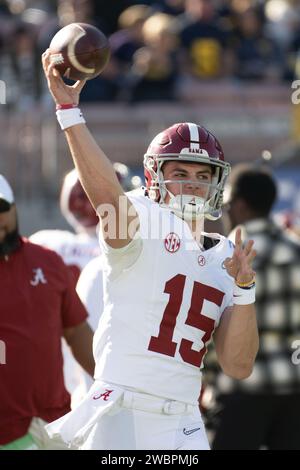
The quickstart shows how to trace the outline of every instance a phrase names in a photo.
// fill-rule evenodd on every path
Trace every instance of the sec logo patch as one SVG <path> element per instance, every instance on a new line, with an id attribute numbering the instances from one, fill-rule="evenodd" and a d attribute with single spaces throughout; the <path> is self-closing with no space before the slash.
<path id="1" fill-rule="evenodd" d="M 173 253 L 177 252 L 178 251 L 180 247 L 181 241 L 179 237 L 176 233 L 172 232 L 170 233 L 169 233 L 165 239 L 164 244 L 165 247 L 168 252 Z"/>

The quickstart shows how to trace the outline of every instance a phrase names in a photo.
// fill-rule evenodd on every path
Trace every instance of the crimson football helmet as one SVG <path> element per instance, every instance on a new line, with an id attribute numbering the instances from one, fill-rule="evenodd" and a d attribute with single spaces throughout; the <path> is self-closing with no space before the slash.
<path id="1" fill-rule="evenodd" d="M 61 191 L 60 202 L 61 211 L 65 218 L 76 232 L 94 231 L 99 221 L 95 210 L 89 200 L 79 180 L 76 169 L 74 169 L 65 176 Z"/>
<path id="2" fill-rule="evenodd" d="M 65 176 L 61 191 L 60 202 L 61 211 L 68 222 L 76 232 L 94 231 L 99 221 L 95 210 L 89 200 L 79 180 L 76 169 L 74 169 Z M 113 166 L 119 181 L 124 190 L 125 191 L 129 191 L 141 186 L 141 179 L 139 176 L 133 175 L 130 169 L 124 164 L 117 162 L 113 164 Z"/>
<path id="3" fill-rule="evenodd" d="M 224 161 L 224 156 L 222 148 L 215 136 L 202 126 L 197 125 L 193 123 L 177 123 L 157 135 L 150 144 L 144 157 L 144 172 L 148 196 L 153 200 L 162 205 L 166 205 L 165 200 L 166 195 L 170 194 L 170 201 L 167 205 L 178 215 L 186 219 L 193 219 L 204 215 L 207 219 L 214 220 L 218 219 L 221 215 L 221 210 L 225 181 L 230 172 L 230 164 Z M 186 195 L 182 192 L 180 196 L 175 196 L 167 189 L 166 184 L 174 181 L 168 181 L 164 180 L 163 169 L 164 162 L 175 160 L 185 162 L 205 164 L 212 166 L 213 174 L 211 183 L 206 183 L 208 187 L 207 196 L 203 198 Z M 181 191 L 186 181 L 175 181 L 181 184 Z M 194 184 L 196 182 L 189 181 L 187 182 Z"/>

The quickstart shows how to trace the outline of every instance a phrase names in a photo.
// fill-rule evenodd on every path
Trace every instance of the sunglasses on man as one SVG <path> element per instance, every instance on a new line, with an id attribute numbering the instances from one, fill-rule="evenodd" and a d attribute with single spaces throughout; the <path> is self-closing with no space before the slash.
<path id="1" fill-rule="evenodd" d="M 0 213 L 7 212 L 11 209 L 12 204 L 11 204 L 5 200 L 4 199 L 0 199 Z"/>

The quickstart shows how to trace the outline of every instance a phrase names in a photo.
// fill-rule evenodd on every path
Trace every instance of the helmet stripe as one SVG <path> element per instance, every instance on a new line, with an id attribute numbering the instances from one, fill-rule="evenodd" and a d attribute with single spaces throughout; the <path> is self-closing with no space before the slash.
<path id="1" fill-rule="evenodd" d="M 199 149 L 199 132 L 198 127 L 196 124 L 192 123 L 187 123 L 187 124 L 189 128 L 190 136 L 190 140 L 194 142 L 190 142 L 190 149 Z"/>

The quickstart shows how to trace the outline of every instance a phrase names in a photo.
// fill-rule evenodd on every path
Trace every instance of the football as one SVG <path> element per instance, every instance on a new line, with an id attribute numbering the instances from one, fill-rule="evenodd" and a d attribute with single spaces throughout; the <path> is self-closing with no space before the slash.
<path id="1" fill-rule="evenodd" d="M 104 69 L 110 57 L 110 49 L 108 40 L 104 34 L 98 29 L 90 24 L 78 23 L 72 23 L 59 30 L 52 39 L 49 47 L 50 51 L 50 61 L 56 63 L 55 67 L 62 76 L 73 80 L 92 79 L 99 75 Z"/>

